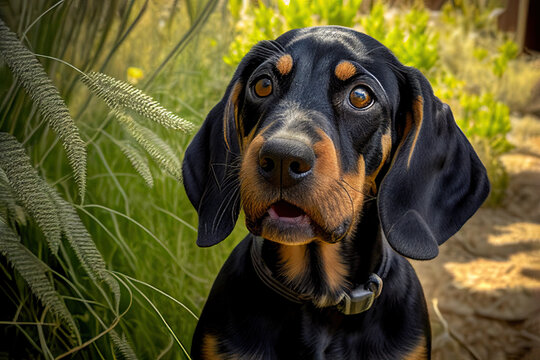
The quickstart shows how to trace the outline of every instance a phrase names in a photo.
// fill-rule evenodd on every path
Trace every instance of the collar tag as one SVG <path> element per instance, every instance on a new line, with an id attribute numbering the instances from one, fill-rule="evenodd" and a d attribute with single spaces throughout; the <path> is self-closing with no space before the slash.
<path id="1" fill-rule="evenodd" d="M 382 290 L 382 280 L 377 274 L 371 274 L 367 283 L 360 287 L 353 289 L 349 294 L 345 294 L 343 299 L 337 306 L 339 311 L 346 315 L 355 315 L 366 311 L 371 308 L 375 299 L 379 296 Z"/>

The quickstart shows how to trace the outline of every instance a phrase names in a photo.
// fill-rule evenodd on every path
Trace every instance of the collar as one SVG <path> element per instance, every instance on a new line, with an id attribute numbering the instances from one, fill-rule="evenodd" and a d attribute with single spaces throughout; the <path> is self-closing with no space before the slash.
<path id="1" fill-rule="evenodd" d="M 338 304 L 332 306 L 345 315 L 355 315 L 366 311 L 370 309 L 376 299 L 381 293 L 383 285 L 383 278 L 387 276 L 389 265 L 389 248 L 383 237 L 383 251 L 381 263 L 375 272 L 370 274 L 367 281 L 348 292 L 344 292 L 342 299 Z M 272 272 L 265 263 L 262 257 L 262 246 L 264 239 L 260 237 L 253 237 L 250 251 L 253 266 L 257 274 L 261 281 L 275 292 L 291 302 L 299 304 L 304 304 L 312 301 L 311 297 L 299 293 L 291 289 L 280 282 L 273 276 Z"/>

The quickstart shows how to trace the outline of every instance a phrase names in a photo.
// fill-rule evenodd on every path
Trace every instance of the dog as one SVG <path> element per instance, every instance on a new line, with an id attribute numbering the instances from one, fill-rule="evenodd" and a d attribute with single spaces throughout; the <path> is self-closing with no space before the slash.
<path id="1" fill-rule="evenodd" d="M 432 259 L 438 255 L 438 247 L 450 237 L 477 211 L 490 191 L 485 168 L 455 122 L 450 108 L 435 97 L 429 83 L 419 70 L 402 65 L 388 49 L 373 38 L 345 27 L 326 26 L 291 30 L 274 40 L 258 42 L 241 61 L 222 100 L 212 109 L 186 151 L 183 166 L 185 190 L 199 217 L 197 245 L 208 248 L 224 240 L 232 231 L 242 209 L 249 234 L 234 249 L 217 276 L 194 333 L 191 352 L 194 359 L 429 359 L 431 355 L 430 325 L 425 298 L 419 280 L 407 259 Z"/>

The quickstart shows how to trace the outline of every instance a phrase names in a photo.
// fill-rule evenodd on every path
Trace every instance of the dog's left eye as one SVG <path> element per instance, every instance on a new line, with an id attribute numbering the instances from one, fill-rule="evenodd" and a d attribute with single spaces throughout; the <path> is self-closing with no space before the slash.
<path id="1" fill-rule="evenodd" d="M 272 81 L 271 79 L 267 77 L 263 77 L 256 82 L 254 88 L 255 94 L 260 97 L 265 97 L 269 96 L 272 92 L 273 90 L 273 86 Z"/>
<path id="2" fill-rule="evenodd" d="M 364 86 L 357 86 L 350 92 L 349 97 L 350 104 L 354 107 L 358 109 L 363 109 L 367 107 L 372 104 L 373 100 L 369 89 Z"/>

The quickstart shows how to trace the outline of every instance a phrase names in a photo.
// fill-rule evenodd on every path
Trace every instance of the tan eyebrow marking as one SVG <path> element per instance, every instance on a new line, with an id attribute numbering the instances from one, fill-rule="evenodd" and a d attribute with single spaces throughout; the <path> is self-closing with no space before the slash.
<path id="1" fill-rule="evenodd" d="M 347 61 L 341 61 L 336 67 L 334 72 L 336 77 L 340 80 L 344 81 L 350 78 L 354 75 L 356 74 L 356 68 L 351 62 Z"/>
<path id="2" fill-rule="evenodd" d="M 287 54 L 282 56 L 277 60 L 276 66 L 281 75 L 286 75 L 291 71 L 293 64 L 293 60 L 291 56 L 292 55 Z"/>

